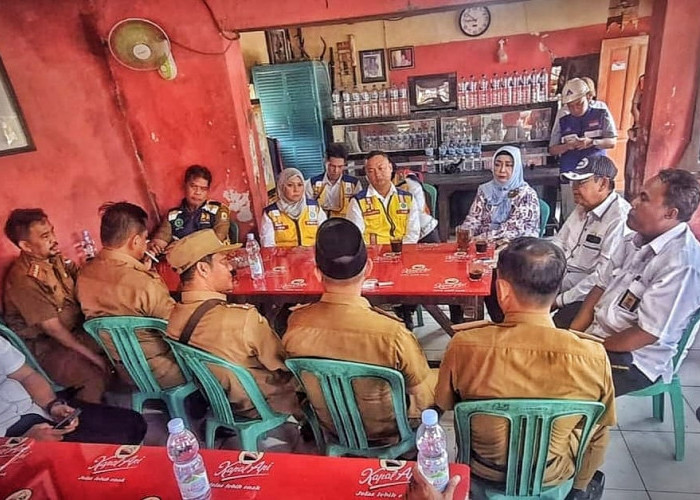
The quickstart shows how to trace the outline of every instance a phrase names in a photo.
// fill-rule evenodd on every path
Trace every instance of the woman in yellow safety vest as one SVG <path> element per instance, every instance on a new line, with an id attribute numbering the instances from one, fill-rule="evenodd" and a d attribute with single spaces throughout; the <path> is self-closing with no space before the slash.
<path id="1" fill-rule="evenodd" d="M 303 173 L 294 168 L 285 168 L 278 177 L 277 186 L 277 201 L 268 206 L 264 209 L 260 228 L 261 243 L 263 247 L 276 247 L 311 246 L 315 244 L 317 228 L 328 218 L 315 200 L 306 198 Z"/>

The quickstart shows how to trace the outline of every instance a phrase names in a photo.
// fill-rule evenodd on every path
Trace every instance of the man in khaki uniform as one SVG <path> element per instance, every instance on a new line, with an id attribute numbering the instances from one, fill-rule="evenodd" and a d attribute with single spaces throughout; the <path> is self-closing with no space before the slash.
<path id="1" fill-rule="evenodd" d="M 77 397 L 87 402 L 96 403 L 100 401 L 109 378 L 106 361 L 97 353 L 99 348 L 81 329 L 83 318 L 74 292 L 77 266 L 61 256 L 53 226 L 42 209 L 16 209 L 10 215 L 5 226 L 5 232 L 8 238 L 21 249 L 20 255 L 10 268 L 5 280 L 4 299 L 5 318 L 7 325 L 21 337 L 40 365 L 56 383 L 66 386 L 83 387 L 77 393 Z"/>
<path id="2" fill-rule="evenodd" d="M 407 389 L 411 397 L 409 416 L 419 417 L 421 410 L 434 404 L 434 389 L 437 373 L 430 370 L 425 356 L 413 334 L 406 329 L 400 319 L 379 309 L 372 308 L 367 300 L 361 296 L 363 280 L 372 271 L 372 262 L 368 260 L 365 246 L 359 229 L 347 219 L 333 218 L 323 223 L 317 235 L 316 250 L 317 275 L 324 285 L 324 294 L 318 303 L 297 308 L 290 317 L 283 343 L 289 357 L 315 357 L 367 363 L 396 369 L 404 375 Z M 392 409 L 389 386 L 384 382 L 367 380 L 356 383 L 356 391 L 363 421 L 369 439 L 375 441 L 395 440 L 398 434 Z M 324 426 L 332 432 L 333 424 L 319 389 L 311 390 L 311 384 L 308 395 Z"/>
<path id="3" fill-rule="evenodd" d="M 499 255 L 496 287 L 499 302 L 505 314 L 505 321 L 499 324 L 481 323 L 462 327 L 448 345 L 441 367 L 436 393 L 437 404 L 444 410 L 450 410 L 458 401 L 479 399 L 520 398 L 569 399 L 599 401 L 606 405 L 606 410 L 599 422 L 584 456 L 582 467 L 574 481 L 574 489 L 566 499 L 597 499 L 602 495 L 604 476 L 595 470 L 602 465 L 609 438 L 609 426 L 615 425 L 614 391 L 610 365 L 603 346 L 591 337 L 556 328 L 549 313 L 566 268 L 564 253 L 550 242 L 528 237 L 514 239 Z M 498 482 L 504 481 L 507 447 L 507 423 L 496 417 L 476 416 L 472 426 L 472 471 L 476 477 Z M 569 479 L 574 469 L 574 452 L 578 443 L 576 429 L 579 418 L 558 419 L 554 427 L 545 479 L 547 484 L 557 484 Z"/>
<path id="4" fill-rule="evenodd" d="M 289 413 L 301 418 L 302 413 L 297 401 L 293 377 L 284 364 L 286 354 L 279 339 L 262 316 L 250 305 L 227 304 L 225 293 L 233 289 L 232 268 L 225 253 L 242 246 L 240 244 L 226 245 L 220 241 L 213 230 L 201 230 L 173 243 L 168 253 L 168 261 L 180 276 L 182 285 L 181 303 L 176 304 L 169 321 L 167 333 L 170 337 L 213 354 L 248 369 L 273 409 L 280 412 Z M 227 370 L 214 367 L 212 371 L 227 392 L 234 411 L 238 416 L 257 417 L 257 412 L 233 374 Z M 189 338 L 183 332 L 193 316 L 198 319 L 190 329 Z"/>
<path id="5" fill-rule="evenodd" d="M 77 297 L 87 319 L 110 316 L 148 316 L 167 320 L 175 303 L 161 277 L 154 271 L 150 271 L 150 261 L 144 262 L 147 239 L 147 214 L 141 207 L 125 202 L 104 205 L 101 209 L 102 214 L 100 236 L 103 248 L 94 259 L 85 265 L 78 275 L 77 284 Z M 136 334 L 152 372 L 163 389 L 184 383 L 184 379 L 169 347 L 158 332 L 141 330 Z M 113 359 L 120 360 L 109 336 L 104 335 L 103 339 L 106 347 Z M 131 379 L 122 366 L 118 365 L 117 370 L 125 383 L 132 383 Z"/>

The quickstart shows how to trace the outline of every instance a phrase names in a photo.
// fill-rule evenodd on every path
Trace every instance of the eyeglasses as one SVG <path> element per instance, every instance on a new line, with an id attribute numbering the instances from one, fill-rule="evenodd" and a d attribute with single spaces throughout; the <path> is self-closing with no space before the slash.
<path id="1" fill-rule="evenodd" d="M 587 183 L 593 179 L 592 175 L 591 177 L 586 178 L 581 180 L 573 180 L 572 183 L 573 186 L 579 186 L 583 185 Z"/>

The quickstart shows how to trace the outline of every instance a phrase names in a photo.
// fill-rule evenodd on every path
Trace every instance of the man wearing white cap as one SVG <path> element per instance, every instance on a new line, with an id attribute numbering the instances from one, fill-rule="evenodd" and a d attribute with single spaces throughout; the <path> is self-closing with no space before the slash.
<path id="1" fill-rule="evenodd" d="M 568 107 L 570 114 L 561 116 L 558 121 L 558 128 L 554 127 L 551 134 L 549 152 L 553 155 L 560 156 L 559 163 L 561 174 L 574 170 L 579 161 L 585 157 L 605 155 L 605 149 L 613 148 L 616 143 L 617 130 L 612 116 L 607 109 L 590 107 L 589 96 L 590 90 L 587 84 L 581 78 L 575 78 L 567 81 L 562 92 L 562 104 Z M 562 183 L 562 211 L 561 217 L 564 221 L 574 209 L 573 193 L 568 183 Z"/>
<path id="2" fill-rule="evenodd" d="M 595 284 L 595 272 L 607 264 L 615 248 L 622 243 L 624 236 L 632 231 L 626 226 L 627 215 L 631 206 L 625 199 L 615 192 L 615 180 L 617 169 L 614 163 L 607 156 L 593 156 L 582 159 L 573 171 L 562 174 L 571 184 L 576 207 L 553 240 L 565 253 L 567 260 L 567 267 L 560 290 L 555 301 L 555 306 L 558 310 L 553 319 L 558 328 L 568 328 L 586 296 Z"/>

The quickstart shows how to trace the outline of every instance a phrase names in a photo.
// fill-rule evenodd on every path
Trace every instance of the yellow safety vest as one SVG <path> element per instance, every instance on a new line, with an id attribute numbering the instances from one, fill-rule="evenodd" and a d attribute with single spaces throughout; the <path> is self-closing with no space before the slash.
<path id="1" fill-rule="evenodd" d="M 390 196 L 389 202 L 386 209 L 379 198 L 372 196 L 367 196 L 367 190 L 363 190 L 355 196 L 363 216 L 365 227 L 363 237 L 366 243 L 371 243 L 370 234 L 376 234 L 376 244 L 389 244 L 392 239 L 402 239 L 406 236 L 409 215 L 413 201 L 412 195 L 408 192 L 397 189 L 397 193 Z"/>
<path id="2" fill-rule="evenodd" d="M 298 219 L 296 220 L 279 210 L 276 202 L 265 208 L 265 212 L 271 220 L 273 224 L 275 240 L 275 245 L 279 247 L 310 246 L 314 246 L 316 239 L 316 235 L 319 225 L 319 214 L 321 209 L 315 200 L 307 199 L 307 205 Z"/>
<path id="3" fill-rule="evenodd" d="M 345 217 L 348 209 L 349 201 L 354 195 L 355 187 L 358 182 L 357 178 L 344 174 L 338 182 L 341 182 L 340 207 L 338 210 L 328 210 L 329 217 Z M 325 206 L 326 186 L 323 181 L 324 174 L 309 179 L 312 186 L 314 200 L 318 201 L 321 206 Z"/>

